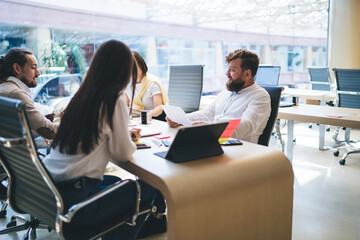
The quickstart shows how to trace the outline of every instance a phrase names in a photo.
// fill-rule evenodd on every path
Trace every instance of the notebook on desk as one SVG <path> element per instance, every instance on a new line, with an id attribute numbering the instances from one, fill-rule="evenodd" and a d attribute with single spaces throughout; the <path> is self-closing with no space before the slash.
<path id="1" fill-rule="evenodd" d="M 168 151 L 153 153 L 156 155 L 171 161 L 177 163 L 185 162 L 198 159 L 220 155 L 224 152 L 223 151 L 218 141 L 218 140 L 228 124 L 228 122 L 221 122 L 219 123 L 208 124 L 202 125 L 197 125 L 186 127 L 179 128 L 179 129 Z"/>

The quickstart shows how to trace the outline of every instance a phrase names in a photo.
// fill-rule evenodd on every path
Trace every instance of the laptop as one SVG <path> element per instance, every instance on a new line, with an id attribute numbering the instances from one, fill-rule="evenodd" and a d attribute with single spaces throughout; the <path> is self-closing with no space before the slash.
<path id="1" fill-rule="evenodd" d="M 166 159 L 173 162 L 178 163 L 204 158 L 215 156 L 223 154 L 223 151 L 218 141 L 221 135 L 227 126 L 229 122 L 221 122 L 217 123 L 207 124 L 201 125 L 197 125 L 179 128 L 179 129 L 168 151 L 153 153 L 158 156 Z"/>
<path id="2" fill-rule="evenodd" d="M 278 86 L 279 79 L 281 67 L 279 66 L 259 66 L 257 73 L 255 77 L 255 81 L 258 85 L 263 86 Z M 286 101 L 280 101 L 279 106 L 280 107 L 290 107 L 294 105 L 295 105 L 295 103 Z"/>
<path id="3" fill-rule="evenodd" d="M 258 85 L 263 86 L 278 86 L 279 79 L 281 66 L 259 66 L 258 70 L 255 77 L 255 81 Z"/>

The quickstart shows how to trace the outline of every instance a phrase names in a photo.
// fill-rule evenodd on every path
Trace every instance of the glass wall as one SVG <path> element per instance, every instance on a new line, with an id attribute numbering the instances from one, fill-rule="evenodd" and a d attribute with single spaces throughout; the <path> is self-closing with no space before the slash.
<path id="1" fill-rule="evenodd" d="M 274 34 L 269 31 L 252 35 L 250 26 L 248 32 L 234 33 L 242 36 L 235 40 L 231 35 L 231 31 L 225 29 L 221 31 L 198 27 L 190 26 L 182 32 L 176 32 L 180 27 L 176 24 L 156 22 L 157 26 L 164 26 L 153 28 L 151 20 L 138 20 L 128 16 L 118 16 L 113 13 L 105 14 L 105 9 L 97 16 L 101 18 L 101 23 L 95 21 L 95 7 L 88 4 L 86 8 L 81 6 L 80 2 L 72 9 L 66 0 L 62 6 L 62 1 L 49 1 L 50 6 L 44 1 L 32 1 L 27 5 L 15 0 L 12 4 L 17 6 L 16 10 L 19 14 L 26 11 L 30 4 L 32 8 L 38 9 L 39 16 L 33 20 L 30 14 L 26 14 L 20 23 L 14 13 L 14 19 L 8 18 L 0 18 L 0 54 L 5 54 L 7 50 L 13 47 L 26 47 L 32 49 L 38 59 L 41 71 L 43 75 L 38 81 L 44 82 L 55 75 L 67 73 L 84 75 L 94 53 L 99 45 L 103 42 L 110 39 L 117 39 L 126 43 L 131 49 L 139 52 L 145 59 L 149 67 L 149 71 L 160 78 L 166 88 L 168 84 L 169 65 L 184 65 L 199 64 L 204 65 L 204 92 L 216 92 L 222 89 L 226 80 L 225 73 L 227 69 L 224 57 L 230 52 L 239 48 L 245 48 L 259 54 L 261 64 L 281 66 L 280 84 L 285 85 L 303 84 L 308 82 L 307 66 L 325 66 L 327 57 L 326 34 L 296 36 L 293 30 L 291 36 Z M 62 25 L 54 20 L 45 21 L 41 16 L 48 16 L 54 10 L 69 16 L 70 25 Z M 133 27 L 115 26 L 113 21 L 137 22 Z M 137 25 L 152 28 L 148 31 L 136 31 Z M 204 34 L 192 34 L 191 30 L 204 32 Z M 107 8 L 111 8 L 112 1 L 107 1 Z M 294 23 L 290 21 L 288 25 L 291 30 Z M 328 18 L 324 18 L 324 26 Z"/>

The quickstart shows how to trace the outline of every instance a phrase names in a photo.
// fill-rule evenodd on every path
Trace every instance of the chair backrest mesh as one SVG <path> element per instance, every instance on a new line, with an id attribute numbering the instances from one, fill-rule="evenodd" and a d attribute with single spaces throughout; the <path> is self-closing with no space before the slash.
<path id="1" fill-rule="evenodd" d="M 338 94 L 338 107 L 355 108 L 360 109 L 360 69 L 333 69 L 335 75 Z"/>
<path id="2" fill-rule="evenodd" d="M 267 91 L 270 96 L 271 102 L 271 112 L 267 123 L 265 128 L 263 132 L 259 137 L 258 144 L 266 146 L 268 146 L 270 139 L 275 123 L 278 113 L 279 106 L 281 95 L 281 88 L 277 87 L 263 86 L 263 88 Z"/>
<path id="3" fill-rule="evenodd" d="M 316 90 L 329 91 L 331 90 L 330 86 L 330 82 L 328 68 L 326 67 L 309 67 L 308 69 L 309 71 L 310 81 L 312 85 L 312 90 Z"/>
<path id="4" fill-rule="evenodd" d="M 55 227 L 57 212 L 56 202 L 54 193 L 46 182 L 45 178 L 50 179 L 37 155 L 37 151 L 29 141 L 33 141 L 31 133 L 25 134 L 29 129 L 25 111 L 25 106 L 21 101 L 0 97 L 0 106 L 1 112 L 5 111 L 7 114 L 1 114 L 0 121 L 0 137 L 7 138 L 26 138 L 27 141 L 23 141 L 23 143 L 16 146 L 6 147 L 0 144 L 0 158 L 9 175 L 10 183 L 10 189 L 9 202 L 11 206 L 15 211 L 27 213 L 46 223 L 53 228 Z"/>
<path id="5" fill-rule="evenodd" d="M 170 66 L 169 88 L 168 91 L 169 101 L 171 105 L 178 106 L 180 107 L 187 113 L 199 110 L 200 100 L 202 94 L 203 78 L 203 65 L 186 65 L 182 66 Z"/>

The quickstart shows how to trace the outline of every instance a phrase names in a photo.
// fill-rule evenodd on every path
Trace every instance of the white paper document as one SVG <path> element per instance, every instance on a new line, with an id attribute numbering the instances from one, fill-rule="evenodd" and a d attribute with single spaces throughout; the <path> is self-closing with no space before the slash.
<path id="1" fill-rule="evenodd" d="M 167 116 L 168 117 L 173 121 L 177 123 L 184 125 L 182 126 L 187 126 L 192 125 L 192 123 L 189 118 L 183 110 L 183 109 L 177 106 L 165 105 L 161 105 Z"/>

